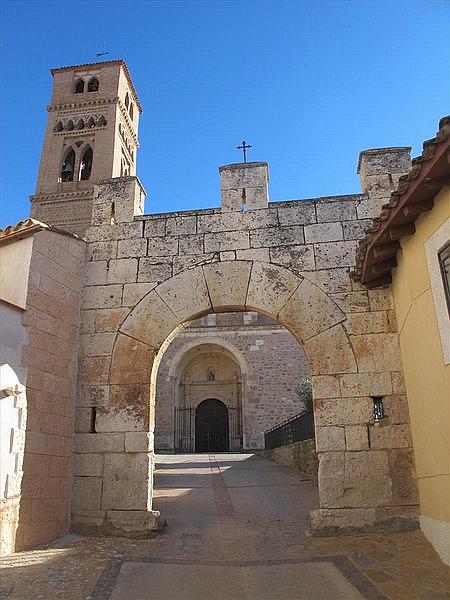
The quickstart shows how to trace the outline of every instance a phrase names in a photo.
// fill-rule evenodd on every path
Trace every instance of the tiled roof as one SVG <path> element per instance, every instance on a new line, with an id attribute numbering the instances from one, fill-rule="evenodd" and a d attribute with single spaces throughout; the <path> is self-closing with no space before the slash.
<path id="1" fill-rule="evenodd" d="M 31 218 L 19 221 L 16 225 L 9 225 L 4 229 L 0 229 L 0 244 L 4 243 L 8 243 L 35 233 L 42 230 L 51 230 L 80 240 L 76 235 L 53 226 L 41 222 Z"/>
<path id="2" fill-rule="evenodd" d="M 140 103 L 139 99 L 126 63 L 122 58 L 118 60 L 108 61 L 104 61 L 92 63 L 88 63 L 69 66 L 49 69 L 52 74 L 69 70 L 94 67 L 101 65 L 121 65 L 124 71 L 130 88 L 133 94 L 140 113 L 142 113 L 142 107 Z"/>
<path id="3" fill-rule="evenodd" d="M 383 206 L 379 217 L 375 218 L 371 227 L 357 247 L 356 268 L 352 275 L 354 279 L 370 287 L 386 284 L 391 281 L 391 271 L 396 265 L 396 255 L 400 246 L 399 241 L 403 236 L 415 233 L 415 222 L 420 214 L 433 208 L 433 199 L 444 185 L 450 185 L 450 165 L 448 155 L 450 148 L 450 115 L 441 119 L 436 137 L 423 143 L 423 153 L 418 157 L 413 159 L 411 171 L 399 179 L 397 189 L 392 192 L 389 202 Z"/>

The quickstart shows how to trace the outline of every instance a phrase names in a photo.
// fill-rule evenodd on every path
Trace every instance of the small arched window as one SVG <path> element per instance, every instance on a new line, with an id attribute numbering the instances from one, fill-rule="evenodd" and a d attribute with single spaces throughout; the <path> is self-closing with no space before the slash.
<path id="1" fill-rule="evenodd" d="M 125 101 L 124 101 L 126 109 L 128 110 L 130 101 L 129 99 L 129 95 L 127 91 L 125 98 Z"/>
<path id="2" fill-rule="evenodd" d="M 61 121 L 58 121 L 55 126 L 55 131 L 57 132 L 61 132 L 63 129 L 63 125 Z"/>
<path id="3" fill-rule="evenodd" d="M 99 88 L 99 82 L 97 78 L 93 78 L 89 81 L 88 86 L 88 92 L 97 92 Z"/>
<path id="4" fill-rule="evenodd" d="M 134 111 L 133 104 L 134 103 L 130 102 L 129 113 L 130 118 L 133 119 L 133 113 Z"/>
<path id="5" fill-rule="evenodd" d="M 84 91 L 84 81 L 81 79 L 79 79 L 76 84 L 75 87 L 75 93 L 83 93 Z"/>
<path id="6" fill-rule="evenodd" d="M 90 177 L 92 168 L 93 156 L 93 152 L 91 147 L 89 145 L 84 152 L 81 159 L 80 166 L 79 180 L 88 180 Z"/>
<path id="7" fill-rule="evenodd" d="M 90 128 L 94 128 L 95 126 L 95 121 L 93 117 L 92 116 L 88 119 L 87 123 L 87 127 Z"/>
<path id="8" fill-rule="evenodd" d="M 77 123 L 77 127 L 75 127 L 79 130 L 85 129 L 84 128 L 85 126 L 84 121 L 83 119 L 79 119 Z"/>
<path id="9" fill-rule="evenodd" d="M 73 181 L 74 170 L 75 162 L 75 152 L 71 147 L 67 152 L 63 161 L 61 169 L 60 178 L 62 182 L 68 182 Z"/>
<path id="10" fill-rule="evenodd" d="M 72 120 L 69 120 L 66 125 L 65 128 L 67 131 L 72 131 L 74 129 L 74 125 Z"/>
<path id="11" fill-rule="evenodd" d="M 107 126 L 106 125 L 106 120 L 104 116 L 102 114 L 99 119 L 97 125 L 101 127 Z"/>

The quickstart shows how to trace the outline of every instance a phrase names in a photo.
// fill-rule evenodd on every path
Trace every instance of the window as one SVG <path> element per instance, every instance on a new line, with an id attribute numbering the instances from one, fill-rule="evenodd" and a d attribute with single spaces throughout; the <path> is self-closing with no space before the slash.
<path id="1" fill-rule="evenodd" d="M 99 88 L 99 82 L 97 78 L 94 78 L 90 80 L 88 84 L 88 92 L 97 92 Z"/>
<path id="2" fill-rule="evenodd" d="M 125 101 L 124 101 L 126 109 L 128 110 L 130 101 L 129 98 L 128 92 L 127 94 L 126 92 Z"/>
<path id="3" fill-rule="evenodd" d="M 439 263 L 442 277 L 444 289 L 448 312 L 450 316 L 450 241 L 438 254 Z"/>
<path id="4" fill-rule="evenodd" d="M 92 168 L 93 154 L 91 147 L 87 147 L 83 154 L 80 164 L 79 180 L 88 180 L 90 177 Z"/>
<path id="5" fill-rule="evenodd" d="M 83 119 L 79 119 L 77 123 L 77 127 L 75 127 L 79 130 L 85 129 L 84 128 L 85 126 L 84 121 Z"/>
<path id="6" fill-rule="evenodd" d="M 57 132 L 61 132 L 63 129 L 63 125 L 61 121 L 58 121 L 55 126 L 55 131 Z"/>
<path id="7" fill-rule="evenodd" d="M 99 119 L 97 125 L 101 127 L 107 126 L 106 125 L 106 120 L 104 116 L 102 114 Z"/>
<path id="8" fill-rule="evenodd" d="M 84 91 L 84 81 L 81 79 L 79 79 L 76 84 L 75 87 L 75 93 L 83 93 Z"/>
<path id="9" fill-rule="evenodd" d="M 69 182 L 73 181 L 74 168 L 75 164 L 75 152 L 71 147 L 67 152 L 63 161 L 60 176 L 60 180 L 63 182 Z"/>
<path id="10" fill-rule="evenodd" d="M 74 129 L 74 125 L 72 120 L 69 120 L 66 125 L 65 128 L 67 131 L 72 131 Z"/>
<path id="11" fill-rule="evenodd" d="M 131 101 L 129 109 L 129 115 L 131 119 L 133 119 L 133 115 L 134 107 L 133 109 L 133 104 Z"/>

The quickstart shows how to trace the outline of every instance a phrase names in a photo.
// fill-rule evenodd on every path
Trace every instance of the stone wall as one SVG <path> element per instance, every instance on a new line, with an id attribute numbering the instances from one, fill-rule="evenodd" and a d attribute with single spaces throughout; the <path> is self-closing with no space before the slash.
<path id="1" fill-rule="evenodd" d="M 1 301 L 0 308 L 2 331 L 0 342 L 1 353 L 0 396 L 0 501 L 0 555 L 8 554 L 14 551 L 15 546 L 20 504 L 20 495 L 23 472 L 23 463 L 27 406 L 27 402 L 25 390 L 26 370 L 21 365 L 22 350 L 27 338 L 26 331 L 21 322 L 22 314 L 20 307 Z"/>
<path id="2" fill-rule="evenodd" d="M 94 473 L 88 460 L 81 488 L 75 488 L 76 521 L 81 517 L 100 524 L 124 511 L 141 511 L 144 521 L 151 508 L 152 435 L 155 415 L 156 373 L 152 366 L 158 364 L 170 338 L 192 320 L 211 312 L 256 311 L 269 316 L 288 328 L 305 349 L 312 375 L 319 472 L 320 510 L 312 514 L 312 528 L 381 527 L 387 522 L 407 527 L 417 525 L 417 491 L 414 478 L 414 464 L 397 331 L 390 288 L 367 289 L 352 280 L 348 272 L 354 267 L 356 245 L 369 222 L 372 187 L 364 194 L 268 204 L 265 174 L 259 162 L 253 178 L 251 162 L 225 171 L 233 177 L 223 189 L 223 208 L 142 216 L 142 191 L 135 177 L 106 180 L 94 190 L 93 225 L 87 232 L 88 250 L 87 277 L 83 298 L 83 327 L 80 362 L 79 410 L 95 416 L 92 429 L 77 434 L 78 455 L 96 454 L 98 468 Z M 367 175 L 371 165 L 378 174 L 375 203 L 384 196 L 377 189 L 397 180 L 408 161 L 405 148 L 362 156 Z M 390 420 L 383 428 L 373 426 L 373 398 L 382 395 Z M 258 208 L 251 209 L 238 202 L 250 194 Z M 115 223 L 111 224 L 111 203 L 115 203 Z M 378 178 L 380 170 L 391 176 Z"/>
<path id="3" fill-rule="evenodd" d="M 26 306 L 21 319 L 27 334 L 27 340 L 22 352 L 21 366 L 27 369 L 27 392 L 28 408 L 19 523 L 16 542 L 16 549 L 44 542 L 66 534 L 69 528 L 71 476 L 73 445 L 73 422 L 80 298 L 81 294 L 85 246 L 82 241 L 53 231 L 42 230 L 34 234 Z"/>
<path id="4" fill-rule="evenodd" d="M 260 451 L 258 454 L 275 462 L 285 467 L 292 468 L 297 470 L 304 475 L 308 476 L 312 479 L 317 479 L 318 467 L 318 459 L 316 451 L 315 439 L 303 441 L 269 450 Z"/>
<path id="5" fill-rule="evenodd" d="M 156 387 L 156 411 L 155 444 L 157 450 L 173 450 L 174 416 L 174 405 L 196 405 L 196 400 L 211 397 L 226 401 L 228 405 L 242 404 L 243 416 L 243 449 L 264 448 L 264 432 L 278 423 L 299 413 L 302 408 L 297 391 L 300 383 L 309 373 L 306 356 L 296 339 L 284 328 L 271 319 L 258 314 L 246 312 L 214 314 L 194 322 L 186 329 L 179 333 L 166 350 L 160 363 Z M 200 354 L 200 372 L 190 369 L 190 379 L 188 387 L 192 391 L 188 402 L 185 401 L 184 371 L 174 370 L 174 361 L 186 370 L 184 356 L 190 355 L 190 361 Z M 208 366 L 214 364 L 210 353 L 216 353 L 221 366 L 230 362 L 229 372 L 224 373 L 208 386 L 206 379 Z M 238 361 L 234 362 L 223 353 L 224 346 L 220 346 L 224 341 L 228 352 L 235 353 L 245 365 L 243 374 Z M 203 352 L 204 344 L 209 349 L 209 355 Z M 237 381 L 233 381 L 233 371 L 236 371 Z M 198 387 L 200 395 L 194 393 Z"/>

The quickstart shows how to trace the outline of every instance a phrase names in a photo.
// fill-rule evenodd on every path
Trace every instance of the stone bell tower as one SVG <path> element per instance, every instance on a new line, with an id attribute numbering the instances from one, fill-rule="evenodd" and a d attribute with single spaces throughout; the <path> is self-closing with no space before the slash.
<path id="1" fill-rule="evenodd" d="M 52 69 L 53 88 L 47 128 L 41 158 L 35 195 L 31 196 L 31 217 L 82 236 L 91 222 L 92 202 L 94 185 L 101 180 L 125 176 L 134 176 L 136 172 L 136 154 L 138 146 L 138 120 L 142 110 L 126 64 L 123 60 L 118 60 Z"/>

